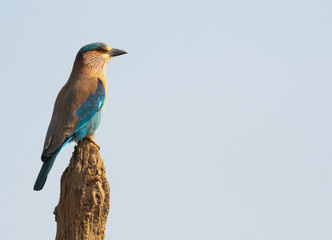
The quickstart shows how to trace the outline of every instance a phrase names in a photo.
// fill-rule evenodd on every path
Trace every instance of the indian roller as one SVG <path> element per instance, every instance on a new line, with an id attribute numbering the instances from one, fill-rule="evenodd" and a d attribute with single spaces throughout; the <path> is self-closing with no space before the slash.
<path id="1" fill-rule="evenodd" d="M 109 46 L 103 43 L 98 42 L 86 45 L 81 48 L 77 54 L 69 80 L 60 91 L 56 99 L 50 123 L 47 132 L 41 158 L 43 163 L 33 189 L 38 191 L 42 189 L 46 181 L 48 175 L 54 163 L 56 157 L 61 150 L 68 142 L 73 141 L 77 142 L 85 138 L 96 144 L 93 139 L 93 137 L 101 121 L 101 115 L 105 105 L 105 101 L 107 93 L 107 87 L 105 75 L 105 71 L 106 65 L 111 58 L 127 53 L 126 51 L 109 47 Z"/>

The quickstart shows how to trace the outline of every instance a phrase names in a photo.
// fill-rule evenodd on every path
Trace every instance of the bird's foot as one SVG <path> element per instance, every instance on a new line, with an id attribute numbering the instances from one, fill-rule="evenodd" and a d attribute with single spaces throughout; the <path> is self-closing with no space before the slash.
<path id="1" fill-rule="evenodd" d="M 100 151 L 100 146 L 96 143 L 91 135 L 87 135 L 86 134 L 85 139 L 89 140 L 89 141 L 97 146 Z"/>

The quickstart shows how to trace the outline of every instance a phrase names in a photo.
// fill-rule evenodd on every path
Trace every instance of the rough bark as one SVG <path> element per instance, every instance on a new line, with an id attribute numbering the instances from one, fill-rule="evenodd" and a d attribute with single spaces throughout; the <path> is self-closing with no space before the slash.
<path id="1" fill-rule="evenodd" d="M 57 228 L 56 240 L 101 240 L 105 238 L 105 229 L 110 206 L 110 191 L 108 182 L 106 177 L 104 164 L 99 152 L 99 148 L 93 143 L 86 139 L 84 139 L 78 143 L 72 156 L 69 165 L 64 172 L 61 178 L 61 190 L 59 202 L 54 211 Z"/>

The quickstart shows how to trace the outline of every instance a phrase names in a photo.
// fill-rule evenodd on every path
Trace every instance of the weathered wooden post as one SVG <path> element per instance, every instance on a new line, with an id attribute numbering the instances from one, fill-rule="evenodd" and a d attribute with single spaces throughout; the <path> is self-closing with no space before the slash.
<path id="1" fill-rule="evenodd" d="M 86 139 L 82 139 L 76 147 L 70 161 L 69 165 L 64 172 L 61 178 L 61 189 L 59 202 L 54 211 L 57 227 L 56 240 L 85 240 L 89 239 L 98 240 L 103 240 L 105 237 L 105 229 L 110 206 L 110 191 L 109 184 L 107 180 L 103 161 L 100 155 L 98 146 Z"/>

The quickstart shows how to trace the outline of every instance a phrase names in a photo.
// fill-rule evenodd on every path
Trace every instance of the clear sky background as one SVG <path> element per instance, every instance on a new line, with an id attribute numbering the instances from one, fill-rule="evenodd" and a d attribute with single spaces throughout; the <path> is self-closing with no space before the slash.
<path id="1" fill-rule="evenodd" d="M 3 1 L 0 10 L 1 127 L 0 222 L 1 239 L 55 239 L 56 227 L 53 211 L 59 200 L 60 178 L 70 159 L 74 143 L 69 144 L 58 156 L 44 189 L 40 193 L 31 190 L 41 165 L 40 155 L 57 93 L 68 79 L 76 53 L 85 44 L 101 41 L 113 47 L 127 50 L 129 54 L 111 60 L 106 69 L 109 90 L 103 119 L 95 138 L 100 146 L 111 188 L 111 209 L 106 229 L 106 239 L 125 240 L 203 240 L 287 240 L 332 239 L 332 129 L 331 125 L 332 85 L 332 32 L 331 1 L 282 0 L 278 1 L 246 0 L 225 1 L 221 0 L 113 1 Z"/>

